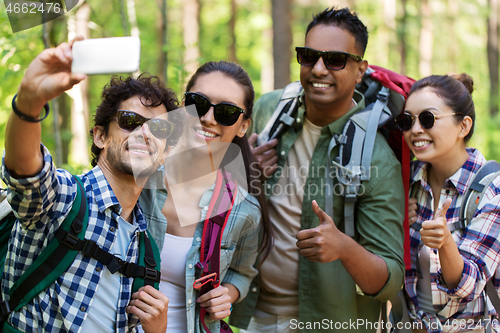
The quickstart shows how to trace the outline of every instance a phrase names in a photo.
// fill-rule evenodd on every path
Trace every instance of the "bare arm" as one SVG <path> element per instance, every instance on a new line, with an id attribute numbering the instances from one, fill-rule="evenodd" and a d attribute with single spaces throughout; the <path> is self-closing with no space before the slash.
<path id="1" fill-rule="evenodd" d="M 56 48 L 46 49 L 35 58 L 29 66 L 18 89 L 16 104 L 19 111 L 26 115 L 36 118 L 40 115 L 45 104 L 85 78 L 85 76 L 71 73 L 71 63 L 72 59 L 71 50 L 74 40 L 68 43 L 63 43 Z M 36 175 L 41 169 L 43 165 L 43 157 L 40 149 L 41 135 L 41 123 L 33 123 L 22 120 L 12 111 L 6 127 L 5 140 L 5 164 L 13 176 L 24 177 Z M 74 39 L 81 40 L 82 36 Z"/>

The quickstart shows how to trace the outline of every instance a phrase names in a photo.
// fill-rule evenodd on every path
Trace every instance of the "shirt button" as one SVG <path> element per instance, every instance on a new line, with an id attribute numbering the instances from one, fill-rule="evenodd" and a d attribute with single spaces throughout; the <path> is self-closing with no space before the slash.
<path id="1" fill-rule="evenodd" d="M 191 305 L 192 301 L 191 299 L 189 300 L 188 301 L 188 305 Z"/>
<path id="2" fill-rule="evenodd" d="M 192 263 L 191 265 L 190 263 L 188 266 L 189 269 L 192 269 L 193 267 Z"/>
<path id="3" fill-rule="evenodd" d="M 101 268 L 100 267 L 96 267 L 95 271 L 96 270 L 98 272 L 102 271 L 101 270 Z"/>
<path id="4" fill-rule="evenodd" d="M 205 210 L 208 210 L 208 206 L 206 206 L 202 208 Z"/>
<path id="5" fill-rule="evenodd" d="M 115 230 L 115 228 L 113 227 L 111 227 L 109 228 L 110 232 L 114 232 Z"/>
<path id="6" fill-rule="evenodd" d="M 282 151 L 281 154 L 283 156 L 285 156 L 286 152 L 284 151 Z"/>
<path id="7" fill-rule="evenodd" d="M 86 310 L 86 307 L 83 306 L 79 309 L 83 312 L 87 311 Z"/>
<path id="8" fill-rule="evenodd" d="M 197 242 L 200 242 L 201 240 L 200 236 L 199 238 L 198 236 L 196 239 Z"/>
<path id="9" fill-rule="evenodd" d="M 257 291 L 257 287 L 253 287 L 252 290 L 253 293 L 256 293 Z"/>
<path id="10" fill-rule="evenodd" d="M 296 120 L 297 123 L 300 123 L 301 121 L 300 117 L 299 119 L 298 117 Z"/>
<path id="11" fill-rule="evenodd" d="M 271 187 L 271 185 L 269 184 L 267 184 L 267 188 L 270 189 Z"/>
<path id="12" fill-rule="evenodd" d="M 446 194 L 449 194 L 450 192 L 450 190 L 448 188 L 446 191 Z"/>

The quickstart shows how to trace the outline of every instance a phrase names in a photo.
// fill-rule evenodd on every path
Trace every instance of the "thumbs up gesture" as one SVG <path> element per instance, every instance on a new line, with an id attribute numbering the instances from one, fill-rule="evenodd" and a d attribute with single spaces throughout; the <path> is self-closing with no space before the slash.
<path id="1" fill-rule="evenodd" d="M 315 200 L 313 200 L 312 204 L 313 212 L 319 217 L 320 225 L 311 229 L 302 230 L 297 233 L 297 241 L 296 245 L 299 249 L 299 254 L 311 261 L 323 263 L 340 259 L 342 239 L 345 235 L 338 230 L 332 218 L 325 213 L 319 206 Z"/>
<path id="2" fill-rule="evenodd" d="M 424 244 L 430 248 L 439 249 L 444 245 L 446 241 L 450 240 L 454 242 L 450 232 L 446 224 L 447 223 L 446 216 L 447 211 L 453 199 L 447 198 L 443 205 L 434 216 L 436 217 L 432 220 L 425 221 L 422 223 L 422 227 L 420 231 L 421 238 Z"/>

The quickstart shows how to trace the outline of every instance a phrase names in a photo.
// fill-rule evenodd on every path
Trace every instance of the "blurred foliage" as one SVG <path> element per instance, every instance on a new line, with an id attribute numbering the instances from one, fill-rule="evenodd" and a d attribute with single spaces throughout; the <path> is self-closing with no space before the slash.
<path id="1" fill-rule="evenodd" d="M 487 0 L 456 0 L 458 13 L 450 18 L 446 0 L 430 0 L 433 14 L 434 35 L 432 67 L 433 73 L 444 74 L 452 71 L 454 67 L 460 72 L 466 72 L 474 78 L 476 90 L 473 96 L 476 104 L 477 116 L 476 133 L 470 144 L 479 148 L 487 158 L 500 160 L 500 146 L 495 143 L 499 135 L 500 119 L 489 116 L 487 107 L 489 83 L 486 50 L 486 38 Z M 2 80 L 0 87 L 0 153 L 3 152 L 5 127 L 10 111 L 10 104 L 29 62 L 43 49 L 41 26 L 12 34 L 3 2 L 0 6 L 0 76 Z M 272 27 L 270 0 L 237 0 L 236 24 L 235 28 L 237 60 L 250 73 L 258 96 L 262 95 L 261 78 L 264 62 L 272 58 L 269 53 L 271 41 L 269 32 Z M 389 27 L 385 19 L 383 0 L 353 0 L 358 17 L 369 27 L 370 37 L 365 58 L 370 62 L 399 72 L 401 57 L 397 46 L 399 26 Z M 231 40 L 229 32 L 230 0 L 200 0 L 200 63 L 210 60 L 228 59 Z M 140 31 L 141 43 L 141 71 L 157 74 L 159 69 L 158 60 L 161 52 L 159 27 L 160 13 L 158 1 L 136 0 L 137 23 Z M 190 73 L 185 72 L 183 61 L 184 47 L 182 37 L 182 20 L 181 0 L 168 0 L 168 36 L 165 48 L 168 52 L 168 84 L 180 97 Z M 119 1 L 86 0 L 92 9 L 89 24 L 92 38 L 124 35 L 119 8 Z M 293 42 L 290 53 L 296 45 L 303 45 L 305 30 L 313 14 L 318 12 L 333 4 L 346 5 L 348 1 L 310 0 L 293 0 L 292 23 Z M 419 66 L 420 0 L 407 0 L 407 75 L 419 79 Z M 89 103 L 92 114 L 100 101 L 101 88 L 110 80 L 108 75 L 89 76 Z M 51 22 L 52 39 L 59 42 L 65 39 L 66 29 L 66 16 Z M 53 152 L 54 144 L 51 117 L 43 123 L 43 141 Z M 292 56 L 291 71 L 291 80 L 299 79 L 299 66 Z M 456 65 L 451 63 L 449 56 L 452 45 L 456 50 Z M 397 0 L 396 22 L 401 19 L 401 3 Z M 455 30 L 456 40 L 449 40 L 450 29 Z M 89 166 L 70 166 L 74 170 L 83 170 Z M 69 137 L 70 133 L 63 132 L 62 136 Z"/>

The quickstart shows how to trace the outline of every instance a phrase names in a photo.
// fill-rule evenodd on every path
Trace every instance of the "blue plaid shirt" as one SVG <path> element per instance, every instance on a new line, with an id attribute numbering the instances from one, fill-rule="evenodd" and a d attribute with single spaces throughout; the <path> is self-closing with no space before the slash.
<path id="1" fill-rule="evenodd" d="M 1 284 L 2 295 L 6 300 L 9 290 L 17 279 L 27 270 L 41 252 L 48 244 L 69 212 L 77 193 L 77 184 L 71 174 L 64 170 L 55 168 L 49 151 L 42 145 L 44 163 L 42 171 L 36 176 L 25 179 L 14 179 L 2 162 L 2 178 L 9 188 L 8 199 L 18 219 L 12 231 Z M 8 321 L 14 328 L 24 332 L 79 332 L 99 285 L 102 270 L 106 268 L 95 259 L 83 256 L 79 253 L 68 270 L 53 283 L 46 291 L 41 293 L 20 310 L 11 314 Z M 122 212 L 121 206 L 99 167 L 94 168 L 80 177 L 84 185 L 89 209 L 89 223 L 85 237 L 94 241 L 108 252 L 115 239 L 118 226 L 117 218 Z M 131 297 L 133 279 L 120 275 L 121 285 L 117 308 L 115 332 L 133 332 L 138 321 L 135 316 L 127 315 L 126 308 Z M 138 227 L 128 247 L 126 261 L 137 262 L 138 256 L 138 240 L 137 233 L 146 230 L 146 223 L 138 204 L 133 211 Z"/>
<path id="2" fill-rule="evenodd" d="M 411 247 L 411 269 L 406 271 L 405 287 L 410 299 L 409 305 L 410 317 L 417 321 L 422 321 L 429 332 L 455 332 L 484 327 L 485 295 L 484 286 L 490 278 L 494 279 L 495 288 L 498 293 L 500 289 L 500 176 L 491 183 L 477 209 L 470 224 L 465 230 L 455 230 L 452 234 L 464 261 L 464 267 L 461 280 L 457 287 L 449 290 L 443 280 L 440 265 L 438 249 L 430 249 L 430 270 L 432 303 L 436 313 L 427 313 L 418 307 L 417 290 L 417 263 L 422 245 L 419 232 L 410 227 Z M 461 168 L 445 182 L 444 186 L 440 193 L 439 208 L 448 197 L 453 200 L 446 214 L 447 222 L 452 223 L 458 221 L 461 207 L 466 191 L 478 170 L 487 161 L 477 149 L 467 148 L 469 158 Z M 416 194 L 417 201 L 417 224 L 433 219 L 433 194 L 428 181 L 427 164 L 422 162 L 415 162 L 412 183 L 412 188 Z M 493 305 L 488 301 L 488 310 L 490 315 L 497 315 Z M 497 320 L 492 326 L 494 331 L 500 332 Z"/>

